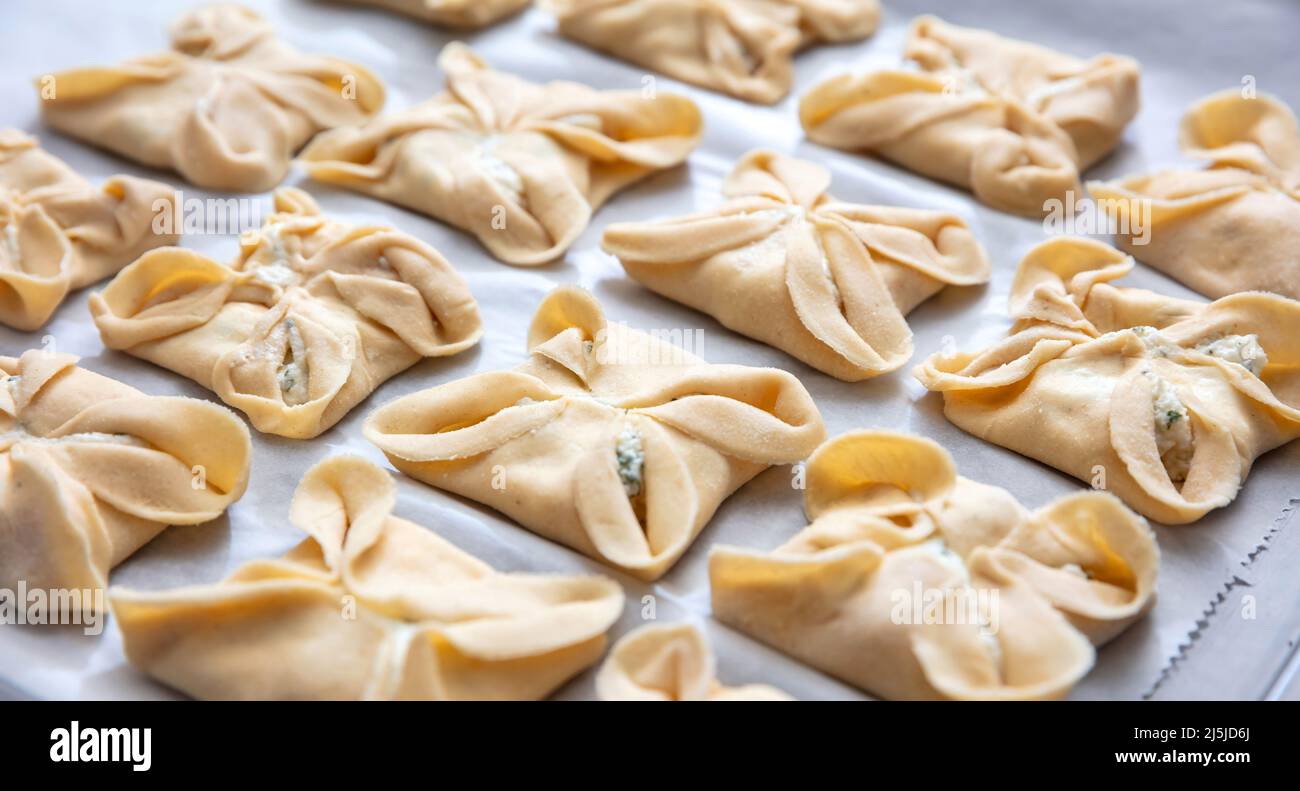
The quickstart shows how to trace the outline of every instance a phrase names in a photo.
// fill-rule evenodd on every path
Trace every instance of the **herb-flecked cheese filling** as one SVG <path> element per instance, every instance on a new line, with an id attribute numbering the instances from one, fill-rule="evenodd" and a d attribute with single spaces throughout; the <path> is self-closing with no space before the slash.
<path id="1" fill-rule="evenodd" d="M 1162 377 L 1151 373 L 1155 383 L 1153 398 L 1153 419 L 1157 449 L 1171 480 L 1176 483 L 1186 480 L 1194 451 L 1191 423 L 1187 409 L 1170 383 Z"/>
<path id="2" fill-rule="evenodd" d="M 641 434 L 629 425 L 623 428 L 616 440 L 615 452 L 619 476 L 625 492 L 629 498 L 639 496 L 643 487 L 644 453 Z"/>
<path id="3" fill-rule="evenodd" d="M 1205 341 L 1197 346 L 1197 350 L 1210 356 L 1240 365 L 1256 376 L 1269 364 L 1267 354 L 1259 343 L 1258 335 L 1253 333 L 1244 335 L 1229 335 Z"/>
<path id="4" fill-rule="evenodd" d="M 305 344 L 297 327 L 292 319 L 287 319 L 284 326 L 288 336 L 288 347 L 285 359 L 277 373 L 277 377 L 284 401 L 287 405 L 296 406 L 308 402 L 308 384 L 309 380 Z"/>

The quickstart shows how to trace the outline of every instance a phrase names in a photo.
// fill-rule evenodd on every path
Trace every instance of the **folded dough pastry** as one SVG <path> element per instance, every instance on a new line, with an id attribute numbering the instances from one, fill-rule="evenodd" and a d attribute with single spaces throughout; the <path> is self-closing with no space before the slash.
<path id="1" fill-rule="evenodd" d="M 1195 104 L 1183 119 L 1180 134 L 1182 149 L 1190 156 L 1211 163 L 1205 170 L 1175 169 L 1109 182 L 1090 182 L 1088 188 L 1096 200 L 1113 201 L 1118 226 L 1117 241 L 1123 250 L 1211 298 L 1252 290 L 1266 290 L 1300 300 L 1300 129 L 1290 108 L 1266 95 L 1246 99 L 1236 90 L 1215 94 Z"/>
<path id="2" fill-rule="evenodd" d="M 447 90 L 426 102 L 357 127 L 337 129 L 316 137 L 299 158 L 313 179 L 340 185 L 420 212 L 473 233 L 494 256 L 510 265 L 539 265 L 561 257 L 588 224 L 593 212 L 618 190 L 650 174 L 682 163 L 698 142 L 702 128 L 699 108 L 686 97 L 662 93 L 650 99 L 635 91 L 599 91 L 577 83 L 555 82 L 539 85 L 491 69 L 466 46 L 454 41 L 442 51 L 438 62 L 446 77 Z"/>
<path id="3" fill-rule="evenodd" d="M 875 154 L 928 177 L 971 190 L 981 201 L 1000 210 L 1041 217 L 1049 200 L 1067 201 L 1069 192 L 1082 195 L 1078 174 L 1109 153 L 1138 109 L 1139 65 L 1130 58 L 1104 54 L 1085 61 L 1029 43 L 1004 38 L 989 32 L 950 25 L 928 15 L 914 21 L 903 55 L 919 65 L 919 71 L 878 71 L 863 76 L 837 76 L 813 88 L 800 102 L 800 119 L 809 138 L 826 146 Z"/>
<path id="4" fill-rule="evenodd" d="M 157 182 L 123 175 L 112 177 L 98 190 L 59 159 L 42 150 L 35 139 L 15 129 L 0 129 L 0 323 L 28 332 L 44 325 L 69 292 L 109 276 L 153 247 L 176 243 L 178 235 L 157 232 L 153 220 L 162 211 L 174 211 L 176 195 L 170 186 Z"/>
<path id="5" fill-rule="evenodd" d="M 991 270 L 983 250 L 961 218 L 944 212 L 845 203 L 828 196 L 830 173 L 814 163 L 760 150 L 744 156 L 722 186 L 727 202 L 715 210 L 659 222 L 609 225 L 601 246 L 619 259 L 630 276 L 656 292 L 717 318 L 724 326 L 783 350 L 823 372 L 847 381 L 857 381 L 898 369 L 912 356 L 912 339 L 904 315 L 948 284 L 969 285 L 987 282 Z"/>
<path id="6" fill-rule="evenodd" d="M 292 155 L 317 132 L 336 126 L 359 123 L 380 111 L 386 94 L 381 82 L 363 66 L 334 58 L 303 54 L 276 38 L 270 25 L 252 10 L 232 3 L 199 8 L 180 17 L 171 28 L 172 50 L 131 60 L 118 66 L 74 69 L 38 80 L 43 118 L 53 128 L 146 165 L 175 170 L 193 184 L 214 189 L 256 192 L 271 189 L 285 177 Z"/>
<path id="7" fill-rule="evenodd" d="M 1160 552 L 1147 523 L 1107 493 L 1082 492 L 1066 496 L 1030 513 L 1006 490 L 958 477 L 951 455 L 929 439 L 893 433 L 864 431 L 843 435 L 823 445 L 808 461 L 804 508 L 811 523 L 771 553 L 717 545 L 709 556 L 713 614 L 718 619 L 847 682 L 886 699 L 1037 699 L 1062 697 L 1093 667 L 1095 650 L 1143 615 L 1154 602 Z"/>
<path id="8" fill-rule="evenodd" d="M 449 356 L 476 344 L 482 332 L 477 306 L 464 280 L 435 249 L 407 234 L 381 226 L 354 227 L 324 218 L 309 194 L 286 187 L 274 193 L 275 210 L 259 231 L 243 235 L 237 260 L 228 267 L 193 251 L 174 247 L 153 250 L 126 268 L 103 291 L 90 296 L 90 310 L 105 345 L 131 354 L 188 377 L 216 393 L 224 402 L 245 412 L 258 431 L 299 439 L 315 437 L 331 427 L 384 381 L 427 357 Z"/>
<path id="9" fill-rule="evenodd" d="M 380 6 L 442 26 L 461 28 L 478 28 L 490 25 L 508 16 L 518 13 L 530 4 L 531 0 L 342 0 L 351 4 Z"/>
<path id="10" fill-rule="evenodd" d="M 692 624 L 646 625 L 626 635 L 616 643 L 597 675 L 596 688 L 600 699 L 608 701 L 764 701 L 791 700 L 790 696 L 770 686 L 757 684 L 729 688 L 717 681 L 715 658 L 702 632 Z"/>
<path id="11" fill-rule="evenodd" d="M 799 380 L 781 370 L 733 365 L 711 365 L 659 337 L 607 321 L 595 298 L 580 288 L 569 286 L 553 290 L 541 303 L 528 333 L 529 358 L 514 370 L 484 373 L 399 398 L 370 414 L 363 432 L 399 470 L 424 482 L 493 507 L 531 530 L 647 581 L 659 577 L 683 554 L 725 498 L 767 467 L 802 460 L 825 435 L 821 415 Z"/>
<path id="12" fill-rule="evenodd" d="M 754 102 L 773 104 L 789 92 L 793 79 L 792 57 L 799 49 L 819 41 L 844 42 L 862 39 L 875 32 L 880 16 L 879 0 L 543 0 L 543 5 L 556 15 L 560 33 L 587 45 L 677 79 Z"/>
<path id="13" fill-rule="evenodd" d="M 1147 517 L 1170 524 L 1188 523 L 1233 500 L 1256 457 L 1300 435 L 1300 302 L 1260 291 L 1232 295 L 1207 304 L 1164 296 L 1147 290 L 1109 285 L 1132 269 L 1134 260 L 1107 245 L 1086 239 L 1063 237 L 1036 246 L 1023 260 L 1012 287 L 1010 311 L 1016 323 L 1007 339 L 983 351 L 935 355 L 914 370 L 925 387 L 943 394 L 946 417 L 964 430 L 1043 462 L 1114 493 Z"/>
<path id="14" fill-rule="evenodd" d="M 347 456 L 329 458 L 308 470 L 293 497 L 289 520 L 309 536 L 281 558 L 249 561 L 219 583 L 154 592 L 111 589 L 110 601 L 129 661 L 149 675 L 192 696 L 207 699 L 542 699 L 599 658 L 606 644 L 605 633 L 620 614 L 624 595 L 616 582 L 601 576 L 566 576 L 499 572 L 427 529 L 393 515 L 397 489 L 389 476 L 366 460 Z"/>
<path id="15" fill-rule="evenodd" d="M 248 428 L 226 408 L 194 398 L 148 396 L 120 382 L 77 367 L 77 356 L 32 349 L 18 358 L 0 356 L 0 533 L 0 589 L 15 591 L 21 582 L 30 590 L 101 590 L 111 570 L 170 525 L 192 525 L 212 521 L 243 495 L 248 481 L 251 447 Z M 93 597 L 82 597 L 82 612 L 95 612 Z"/>

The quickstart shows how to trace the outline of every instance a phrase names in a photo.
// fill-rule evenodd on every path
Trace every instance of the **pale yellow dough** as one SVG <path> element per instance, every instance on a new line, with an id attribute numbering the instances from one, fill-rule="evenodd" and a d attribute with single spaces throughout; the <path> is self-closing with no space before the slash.
<path id="1" fill-rule="evenodd" d="M 146 165 L 176 171 L 193 184 L 219 190 L 258 192 L 274 188 L 287 174 L 291 156 L 317 132 L 337 126 L 359 123 L 379 112 L 386 94 L 382 83 L 363 66 L 334 58 L 303 54 L 276 38 L 272 27 L 254 11 L 236 4 L 201 7 L 180 17 L 171 27 L 171 50 L 131 60 L 114 67 L 90 67 L 57 73 L 36 79 L 43 119 L 53 128 Z"/>
<path id="2" fill-rule="evenodd" d="M 31 349 L 18 358 L 0 356 L 0 589 L 15 591 L 21 582 L 30 590 L 103 590 L 110 570 L 171 525 L 194 525 L 214 520 L 243 495 L 248 482 L 251 447 L 248 428 L 226 408 L 193 398 L 148 396 L 124 384 L 78 367 L 76 356 Z M 94 611 L 93 597 L 82 599 L 82 611 Z"/>
<path id="3" fill-rule="evenodd" d="M 928 439 L 886 432 L 864 431 L 843 435 L 823 445 L 808 461 L 805 500 L 809 525 L 771 553 L 717 545 L 709 557 L 714 617 L 838 678 L 886 699 L 1037 699 L 1062 697 L 1093 667 L 1096 646 L 1112 639 L 1145 613 L 1154 603 L 1159 551 L 1148 524 L 1107 493 L 1085 492 L 1065 496 L 1031 513 L 1003 489 L 959 477 L 949 452 Z"/>
<path id="4" fill-rule="evenodd" d="M 1300 300 L 1300 128 L 1289 107 L 1268 96 L 1243 97 L 1238 90 L 1217 93 L 1196 103 L 1183 118 L 1180 134 L 1181 147 L 1188 156 L 1210 162 L 1208 169 L 1172 169 L 1111 182 L 1090 182 L 1088 188 L 1096 200 L 1114 201 L 1121 232 L 1115 235 L 1122 249 L 1212 299 L 1249 290 L 1265 290 Z"/>
<path id="5" fill-rule="evenodd" d="M 925 387 L 943 394 L 945 415 L 963 430 L 1038 460 L 1115 494 L 1147 517 L 1173 525 L 1191 522 L 1234 499 L 1256 457 L 1300 435 L 1300 302 L 1264 292 L 1240 293 L 1209 303 L 1177 299 L 1146 290 L 1109 285 L 1132 269 L 1133 260 L 1108 245 L 1086 239 L 1063 237 L 1038 245 L 1022 261 L 1012 288 L 1009 313 L 1017 321 L 1006 339 L 982 351 L 935 355 L 914 370 Z M 1176 429 L 1184 432 L 1181 453 L 1172 458 L 1159 447 L 1167 430 Z M 1254 340 L 1254 355 L 1243 360 L 1228 359 L 1221 345 Z"/>
<path id="6" fill-rule="evenodd" d="M 130 662 L 151 676 L 196 698 L 212 699 L 541 699 L 599 658 L 606 644 L 605 633 L 620 614 L 624 594 L 614 581 L 601 576 L 566 576 L 499 572 L 425 528 L 393 515 L 397 487 L 384 471 L 357 457 L 332 457 L 309 469 L 294 495 L 289 520 L 309 536 L 280 559 L 250 561 L 218 583 L 154 592 L 111 589 L 110 600 Z"/>
<path id="7" fill-rule="evenodd" d="M 111 275 L 149 249 L 175 243 L 178 236 L 155 227 L 154 218 L 175 209 L 175 192 L 163 183 L 122 175 L 111 178 L 98 190 L 59 159 L 42 150 L 35 139 L 15 129 L 0 129 L 0 323 L 28 332 L 43 326 L 69 293 Z"/>
<path id="8" fill-rule="evenodd" d="M 379 6 L 441 26 L 470 29 L 488 26 L 521 11 L 531 4 L 531 0 L 335 0 L 358 5 Z"/>
<path id="9" fill-rule="evenodd" d="M 1112 150 L 1138 109 L 1139 64 L 1129 58 L 1104 53 L 1086 61 L 1029 43 L 1003 38 L 987 31 L 958 27 L 926 15 L 914 21 L 904 53 L 920 70 L 879 71 L 859 76 L 837 76 L 816 86 L 800 100 L 800 119 L 809 138 L 823 145 L 875 154 L 926 176 L 971 190 L 979 200 L 997 209 L 1032 216 L 1043 215 L 1048 200 L 1068 201 L 1069 193 L 1081 198 L 1080 173 Z"/>
<path id="10" fill-rule="evenodd" d="M 275 191 L 275 210 L 259 231 L 243 235 L 235 262 L 226 266 L 192 251 L 176 247 L 154 250 L 126 268 L 103 291 L 90 296 L 91 313 L 105 345 L 132 354 L 192 379 L 247 415 L 257 430 L 297 439 L 313 438 L 330 428 L 383 382 L 426 357 L 450 356 L 474 345 L 483 333 L 478 308 L 464 280 L 436 250 L 410 235 L 382 226 L 354 227 L 325 218 L 309 195 L 291 187 Z"/>
<path id="11" fill-rule="evenodd" d="M 708 363 L 661 339 L 607 320 L 593 296 L 578 287 L 556 288 L 541 302 L 528 336 L 529 359 L 513 370 L 485 373 L 409 395 L 378 408 L 367 420 L 363 432 L 400 471 L 427 483 L 493 507 L 533 531 L 645 580 L 658 578 L 684 553 L 724 499 L 765 468 L 803 460 L 824 436 L 824 424 L 808 392 L 796 378 L 780 370 Z"/>
<path id="12" fill-rule="evenodd" d="M 789 92 L 793 79 L 792 59 L 798 50 L 818 42 L 840 43 L 862 39 L 874 33 L 880 18 L 879 0 L 543 0 L 542 4 L 555 15 L 560 33 L 594 48 L 677 79 L 747 100 L 767 104 L 776 103 Z"/>
<path id="13" fill-rule="evenodd" d="M 648 98 L 637 91 L 600 91 L 572 82 L 531 83 L 513 75 L 492 70 L 466 46 L 454 41 L 443 50 L 438 62 L 446 77 L 446 91 L 423 103 L 358 127 L 340 128 L 316 137 L 299 158 L 312 178 L 343 186 L 426 214 L 472 233 L 498 259 L 514 265 L 540 265 L 560 258 L 588 224 L 594 211 L 617 191 L 650 174 L 683 163 L 700 139 L 702 124 L 699 108 L 686 97 L 663 93 Z"/>
<path id="14" fill-rule="evenodd" d="M 854 382 L 898 369 L 912 356 L 912 335 L 903 316 L 947 285 L 972 285 L 987 282 L 991 269 L 982 248 L 961 218 L 945 212 L 844 203 L 827 194 L 831 174 L 814 163 L 758 149 L 742 158 L 722 186 L 727 202 L 715 210 L 659 222 L 615 224 L 605 230 L 601 247 L 619 259 L 629 276 L 658 293 L 713 316 L 729 328 L 773 346 L 838 379 Z"/>
<path id="15" fill-rule="evenodd" d="M 681 623 L 643 626 L 620 639 L 611 650 L 596 679 L 597 694 L 604 701 L 780 701 L 791 700 L 790 696 L 775 688 L 760 684 L 731 687 L 721 684 L 716 677 L 716 661 L 703 633 L 693 625 Z"/>

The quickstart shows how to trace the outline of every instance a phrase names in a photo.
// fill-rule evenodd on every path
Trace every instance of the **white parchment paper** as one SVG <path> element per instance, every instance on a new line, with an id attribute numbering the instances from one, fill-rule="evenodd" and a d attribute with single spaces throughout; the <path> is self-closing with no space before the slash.
<path id="1" fill-rule="evenodd" d="M 995 274 L 987 287 L 946 290 L 910 315 L 918 362 L 951 338 L 961 347 L 983 346 L 1006 332 L 1005 300 L 1015 267 L 1026 250 L 1046 237 L 1042 223 L 987 210 L 966 194 L 883 163 L 813 145 L 804 140 L 795 113 L 799 94 L 834 72 L 897 65 L 907 24 L 917 14 L 934 13 L 959 24 L 980 26 L 1086 57 L 1106 50 L 1134 56 L 1143 64 L 1143 109 L 1114 155 L 1088 173 L 1106 178 L 1182 163 L 1176 147 L 1176 125 L 1189 103 L 1213 91 L 1252 83 L 1300 108 L 1300 4 L 1284 1 L 1199 2 L 886 0 L 883 26 L 871 39 L 853 45 L 814 48 L 797 59 L 795 92 L 776 107 L 760 107 L 657 77 L 657 89 L 687 93 L 704 108 L 706 138 L 687 166 L 659 175 L 614 197 L 562 262 L 532 270 L 497 263 L 466 234 L 398 208 L 308 181 L 296 170 L 286 182 L 310 190 L 327 214 L 350 222 L 386 222 L 432 243 L 465 275 L 481 307 L 487 331 L 480 346 L 452 358 L 423 362 L 387 383 L 334 428 L 313 441 L 294 441 L 254 433 L 253 481 L 246 496 L 213 524 L 170 528 L 113 572 L 112 583 L 148 589 L 215 581 L 249 559 L 282 553 L 302 538 L 286 520 L 290 495 L 307 467 L 332 454 L 354 453 L 388 465 L 360 434 L 368 411 L 399 396 L 478 372 L 513 366 L 524 357 L 524 330 L 540 298 L 555 285 L 575 282 L 595 292 L 610 319 L 644 329 L 702 329 L 705 359 L 786 368 L 814 394 L 832 436 L 857 428 L 888 427 L 932 437 L 954 453 L 961 474 L 1007 488 L 1033 509 L 1082 486 L 1074 478 L 963 433 L 943 419 L 940 403 L 903 370 L 865 383 L 843 384 L 639 287 L 597 245 L 608 223 L 682 214 L 716 205 L 721 180 L 741 153 L 762 145 L 821 162 L 833 171 L 835 196 L 857 202 L 947 209 L 966 216 L 990 254 Z M 654 585 L 636 582 L 530 533 L 486 508 L 399 476 L 399 515 L 428 527 L 500 569 L 607 573 L 624 583 L 628 605 L 614 637 L 643 622 L 643 597 L 654 596 L 656 619 L 700 622 L 712 638 L 724 682 L 770 682 L 801 698 L 861 698 L 865 695 L 709 619 L 706 558 L 715 542 L 770 549 L 807 524 L 788 468 L 774 468 L 757 477 L 726 502 L 678 565 Z M 1077 698 L 1136 698 L 1148 693 L 1195 628 L 1197 619 L 1256 548 L 1291 497 L 1300 496 L 1300 442 L 1261 458 L 1236 503 L 1188 527 L 1157 527 L 1163 555 L 1157 606 L 1149 616 L 1100 652 L 1096 669 L 1072 694 Z M 154 177 L 180 186 L 187 198 L 217 196 L 40 127 L 33 77 L 70 67 L 113 62 L 166 48 L 166 26 L 194 1 L 7 0 L 0 9 L 0 125 L 26 129 L 95 183 L 118 172 Z M 364 63 L 388 84 L 390 111 L 421 101 L 442 87 L 435 60 L 441 46 L 457 36 L 384 11 L 303 0 L 247 0 L 297 47 Z M 126 665 L 112 622 L 101 636 L 85 636 L 78 627 L 0 626 L 0 694 L 53 698 L 144 698 L 177 696 Z M 462 37 L 495 67 L 539 80 L 571 79 L 603 88 L 641 88 L 645 72 L 558 38 L 549 15 L 535 9 L 483 32 Z M 27 334 L 0 327 L 0 353 L 12 356 L 52 338 L 60 350 L 82 355 L 81 365 L 149 392 L 215 399 L 208 391 L 160 368 L 102 347 L 81 293 L 72 295 L 45 329 Z M 1152 270 L 1141 267 L 1123 283 L 1190 297 L 1193 293 Z M 235 254 L 234 237 L 189 236 L 182 243 L 226 262 Z M 593 671 L 586 672 L 556 694 L 561 698 L 591 698 Z"/>

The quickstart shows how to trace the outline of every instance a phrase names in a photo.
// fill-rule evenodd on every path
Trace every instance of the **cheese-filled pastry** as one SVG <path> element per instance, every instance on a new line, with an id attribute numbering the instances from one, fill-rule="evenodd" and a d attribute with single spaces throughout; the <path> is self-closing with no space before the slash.
<path id="1" fill-rule="evenodd" d="M 309 194 L 284 187 L 274 194 L 275 211 L 259 230 L 242 235 L 237 259 L 227 266 L 190 250 L 173 247 L 154 250 L 126 268 L 102 291 L 90 296 L 91 313 L 105 345 L 174 371 L 215 392 L 226 403 L 246 413 L 257 430 L 297 439 L 313 438 L 330 428 L 383 382 L 426 357 L 450 356 L 474 345 L 483 333 L 477 306 L 464 280 L 436 250 L 410 235 L 382 226 L 355 227 L 325 218 Z"/>
<path id="2" fill-rule="evenodd" d="M 492 70 L 466 46 L 455 41 L 443 49 L 438 62 L 446 77 L 446 91 L 423 103 L 357 127 L 340 128 L 316 137 L 299 158 L 313 179 L 343 186 L 414 210 L 472 233 L 498 259 L 514 265 L 540 265 L 560 258 L 588 224 L 594 211 L 617 191 L 650 174 L 683 163 L 700 139 L 702 124 L 699 108 L 686 97 L 663 93 L 648 98 L 637 91 L 599 91 L 574 82 L 531 83 L 511 74 Z"/>
<path id="3" fill-rule="evenodd" d="M 202 7 L 183 15 L 171 27 L 171 50 L 130 60 L 117 66 L 74 69 L 37 79 L 43 120 L 55 129 L 148 166 L 173 170 L 195 185 L 218 190 L 257 192 L 273 188 L 285 177 L 293 154 L 317 132 L 337 126 L 359 123 L 377 113 L 384 103 L 385 88 L 373 74 L 358 64 L 329 57 L 303 54 L 277 38 L 271 26 L 253 10 L 232 3 Z"/>
<path id="4" fill-rule="evenodd" d="M 248 428 L 226 408 L 194 398 L 149 396 L 115 380 L 77 367 L 77 356 L 36 349 L 15 358 L 0 355 L 0 589 L 13 592 L 23 583 L 28 590 L 102 591 L 112 569 L 171 525 L 196 525 L 216 519 L 243 494 L 248 483 L 251 448 Z M 81 612 L 98 612 L 94 596 L 81 598 Z"/>
<path id="5" fill-rule="evenodd" d="M 946 212 L 844 203 L 827 194 L 831 174 L 816 164 L 759 149 L 742 158 L 722 186 L 727 201 L 715 210 L 657 222 L 609 225 L 602 239 L 603 250 L 617 257 L 631 277 L 657 293 L 711 315 L 731 329 L 782 350 L 825 373 L 845 381 L 858 381 L 900 368 L 912 355 L 912 336 L 904 315 L 947 285 L 971 285 L 987 282 L 991 270 L 984 251 L 962 219 Z"/>
<path id="6" fill-rule="evenodd" d="M 1148 518 L 1170 524 L 1185 524 L 1233 501 L 1256 457 L 1300 435 L 1300 302 L 1260 291 L 1231 295 L 1207 304 L 1109 284 L 1133 269 L 1133 260 L 1110 246 L 1092 240 L 1064 237 L 1039 244 L 1023 259 L 1012 287 L 1009 312 L 1016 322 L 1007 338 L 983 351 L 937 354 L 915 368 L 915 376 L 929 389 L 943 394 L 945 416 L 962 429 L 1111 491 Z"/>
<path id="7" fill-rule="evenodd" d="M 1106 53 L 1086 61 L 1030 43 L 1004 38 L 987 31 L 958 27 L 928 15 L 914 21 L 903 55 L 920 68 L 838 76 L 819 84 L 802 98 L 798 112 L 808 138 L 831 147 L 873 154 L 931 178 L 971 190 L 979 200 L 999 210 L 1040 217 L 1054 200 L 1074 205 L 1069 193 L 1082 196 L 1079 173 L 1111 152 L 1138 108 L 1139 65 L 1132 59 Z"/>
<path id="8" fill-rule="evenodd" d="M 175 243 L 179 237 L 154 221 L 175 211 L 176 195 L 172 188 L 159 182 L 121 175 L 108 179 L 99 190 L 59 159 L 41 149 L 35 139 L 16 129 L 0 129 L 0 323 L 27 332 L 43 326 L 69 293 L 110 276 L 151 248 Z"/>
<path id="9" fill-rule="evenodd" d="M 792 700 L 785 692 L 763 684 L 752 684 L 736 687 L 724 686 L 716 677 L 716 660 L 705 636 L 696 626 L 686 623 L 643 626 L 621 638 L 611 650 L 596 678 L 597 695 L 604 701 L 779 701 Z"/>
<path id="10" fill-rule="evenodd" d="M 606 644 L 605 633 L 622 612 L 623 592 L 613 580 L 603 577 L 499 572 L 424 527 L 395 516 L 396 486 L 389 475 L 360 457 L 327 458 L 308 471 L 293 496 L 289 520 L 308 536 L 281 558 L 248 561 L 221 582 L 150 592 L 113 588 L 108 594 L 130 663 L 165 684 L 200 699 L 541 699 L 600 658 Z"/>
<path id="11" fill-rule="evenodd" d="M 880 15 L 879 0 L 652 0 L 543 0 L 542 4 L 556 16 L 559 33 L 594 48 L 674 78 L 749 101 L 773 104 L 789 93 L 793 79 L 793 58 L 798 50 L 818 42 L 839 43 L 863 39 L 875 31 Z"/>
<path id="12" fill-rule="evenodd" d="M 885 699 L 1045 699 L 1062 697 L 1094 666 L 1095 650 L 1145 614 L 1154 603 L 1159 559 L 1156 538 L 1147 523 L 1108 493 L 1086 492 L 1066 495 L 1030 513 L 1007 490 L 958 477 L 951 454 L 929 439 L 881 431 L 859 431 L 835 438 L 818 449 L 808 463 L 804 507 L 810 524 L 771 552 L 717 545 L 709 555 L 713 617 L 849 683 Z"/>
<path id="13" fill-rule="evenodd" d="M 707 363 L 664 338 L 608 321 L 592 294 L 568 285 L 552 291 L 538 307 L 526 340 L 530 358 L 512 370 L 484 373 L 402 397 L 377 409 L 365 422 L 364 433 L 398 469 L 419 480 L 497 509 L 528 529 L 647 581 L 658 578 L 684 553 L 726 497 L 767 467 L 794 463 L 806 457 L 824 437 L 823 421 L 808 392 L 794 376 L 776 369 Z"/>
<path id="14" fill-rule="evenodd" d="M 1281 102 L 1266 96 L 1244 97 L 1236 89 L 1209 96 L 1194 105 L 1183 118 L 1179 140 L 1185 155 L 1210 163 L 1205 169 L 1172 169 L 1111 182 L 1090 182 L 1088 186 L 1094 198 L 1113 206 L 1120 248 L 1212 299 L 1249 290 L 1265 290 L 1300 300 L 1300 132 L 1295 115 Z"/>
<path id="15" fill-rule="evenodd" d="M 469 29 L 485 27 L 517 13 L 528 6 L 532 0 L 333 0 L 359 5 L 380 6 L 440 26 Z"/>

